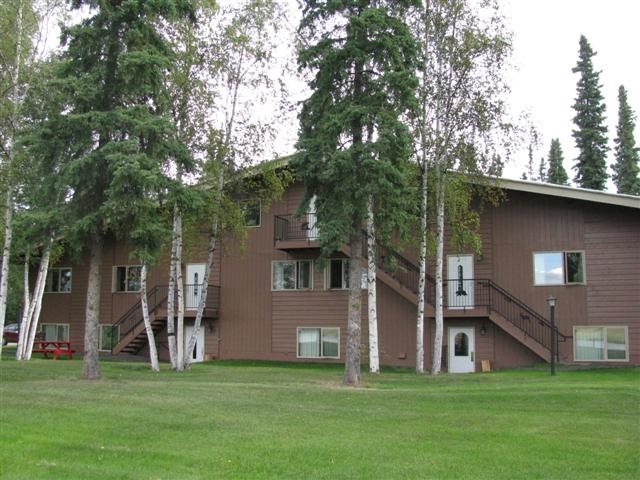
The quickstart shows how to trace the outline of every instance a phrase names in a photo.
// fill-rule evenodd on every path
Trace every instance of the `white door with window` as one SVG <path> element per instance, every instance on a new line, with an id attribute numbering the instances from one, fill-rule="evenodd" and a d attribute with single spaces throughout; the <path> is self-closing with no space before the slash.
<path id="1" fill-rule="evenodd" d="M 448 369 L 449 373 L 466 373 L 475 372 L 475 350 L 474 327 L 449 327 L 448 334 L 448 349 L 449 365 Z"/>
<path id="2" fill-rule="evenodd" d="M 309 205 L 307 216 L 307 239 L 313 240 L 318 238 L 319 233 L 317 225 L 316 204 L 316 196 L 314 195 L 311 199 Z"/>
<path id="3" fill-rule="evenodd" d="M 185 305 L 186 309 L 197 309 L 202 295 L 202 288 L 205 270 L 205 264 L 188 264 L 186 268 L 185 291 Z"/>
<path id="4" fill-rule="evenodd" d="M 473 255 L 451 255 L 447 257 L 448 263 L 448 271 L 447 288 L 448 298 L 447 307 L 450 309 L 474 308 L 474 284 L 473 261 Z"/>
<path id="5" fill-rule="evenodd" d="M 191 361 L 192 363 L 204 361 L 204 326 L 201 325 L 196 338 L 196 343 L 192 352 L 191 353 Z M 194 330 L 194 326 L 185 326 L 184 349 L 187 350 L 189 342 Z"/>

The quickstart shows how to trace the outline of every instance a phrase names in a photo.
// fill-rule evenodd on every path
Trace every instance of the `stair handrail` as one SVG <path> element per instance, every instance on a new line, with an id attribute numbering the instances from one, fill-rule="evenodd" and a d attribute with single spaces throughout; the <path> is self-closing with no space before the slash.
<path id="1" fill-rule="evenodd" d="M 144 321 L 141 309 L 141 299 L 140 299 L 130 307 L 112 326 L 112 342 L 111 349 L 123 338 L 136 328 L 137 325 Z M 147 294 L 147 301 L 150 314 L 158 310 L 168 300 L 168 286 L 164 285 L 156 285 Z M 119 332 L 120 327 L 130 322 L 132 324 L 125 332 Z M 163 295 L 157 293 L 164 288 L 167 292 Z M 116 333 L 118 333 L 118 337 L 116 340 Z"/>

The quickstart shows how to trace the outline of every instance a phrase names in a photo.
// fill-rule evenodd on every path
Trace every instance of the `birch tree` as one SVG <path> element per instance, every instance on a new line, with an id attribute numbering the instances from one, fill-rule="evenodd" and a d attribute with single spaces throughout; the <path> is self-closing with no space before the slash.
<path id="1" fill-rule="evenodd" d="M 224 5 L 204 32 L 208 40 L 207 53 L 210 57 L 209 68 L 202 72 L 205 87 L 213 98 L 210 115 L 205 117 L 206 149 L 204 160 L 204 182 L 208 186 L 211 223 L 207 247 L 207 260 L 200 290 L 200 298 L 193 331 L 182 356 L 182 365 L 178 364 L 178 370 L 189 367 L 207 302 L 208 290 L 215 254 L 221 231 L 231 226 L 227 215 L 231 210 L 231 218 L 238 213 L 237 207 L 229 209 L 230 201 L 228 185 L 234 185 L 234 180 L 243 169 L 265 155 L 274 137 L 273 117 L 259 118 L 254 115 L 256 111 L 266 108 L 276 114 L 281 105 L 272 99 L 284 98 L 284 86 L 280 81 L 280 75 L 288 64 L 277 56 L 278 45 L 287 37 L 285 11 L 279 1 L 249 0 L 240 4 Z M 262 199 L 267 200 L 282 193 L 282 184 L 276 181 Z M 178 349 L 181 340 L 178 335 Z"/>
<path id="2" fill-rule="evenodd" d="M 413 72 L 416 46 L 404 20 L 415 1 L 373 2 L 358 0 L 325 3 L 309 1 L 303 3 L 303 15 L 299 30 L 304 46 L 298 50 L 299 67 L 310 74 L 311 95 L 303 104 L 300 117 L 301 127 L 297 146 L 301 152 L 294 162 L 294 167 L 306 186 L 305 201 L 300 209 L 305 209 L 312 197 L 316 196 L 316 208 L 322 254 L 325 258 L 346 243 L 350 253 L 348 276 L 349 284 L 344 385 L 357 386 L 360 382 L 361 315 L 361 287 L 364 231 L 370 196 L 374 201 L 374 219 L 378 235 L 383 238 L 393 229 L 401 226 L 406 211 L 403 207 L 408 187 L 407 169 L 410 141 L 407 129 L 400 119 L 414 108 L 415 78 Z M 375 132 L 376 136 L 368 136 L 367 132 Z"/>
<path id="3" fill-rule="evenodd" d="M 421 104 L 420 116 L 415 123 L 417 152 L 422 176 L 421 226 L 422 230 L 419 255 L 420 275 L 416 337 L 417 349 L 416 370 L 421 373 L 424 368 L 424 289 L 426 272 L 427 180 L 427 172 L 432 168 L 435 180 L 436 240 L 435 283 L 435 329 L 431 372 L 435 375 L 440 374 L 444 325 L 443 296 L 443 273 L 446 199 L 452 171 L 478 173 L 485 163 L 481 158 L 492 158 L 496 144 L 494 133 L 504 127 L 504 95 L 507 89 L 502 76 L 503 68 L 511 50 L 510 37 L 506 31 L 496 3 L 492 1 L 446 0 L 425 0 L 419 21 L 412 26 L 421 46 L 421 56 L 418 73 L 421 82 L 419 97 Z M 464 145 L 475 145 L 474 155 L 464 155 L 460 152 L 469 151 Z"/>

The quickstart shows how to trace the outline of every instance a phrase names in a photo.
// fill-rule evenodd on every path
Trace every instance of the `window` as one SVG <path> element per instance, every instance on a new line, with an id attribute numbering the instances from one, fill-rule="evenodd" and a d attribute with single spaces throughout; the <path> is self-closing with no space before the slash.
<path id="1" fill-rule="evenodd" d="M 69 324 L 68 324 L 41 323 L 38 330 L 44 332 L 44 340 L 59 341 L 69 341 Z"/>
<path id="2" fill-rule="evenodd" d="M 141 266 L 120 266 L 114 267 L 113 282 L 113 292 L 139 292 L 141 288 Z"/>
<path id="3" fill-rule="evenodd" d="M 272 264 L 272 290 L 278 290 L 310 289 L 312 286 L 312 260 L 292 260 L 290 261 L 274 261 Z"/>
<path id="4" fill-rule="evenodd" d="M 71 284 L 72 272 L 70 268 L 53 268 L 48 270 L 45 286 L 45 292 L 67 293 L 71 292 Z"/>
<path id="5" fill-rule="evenodd" d="M 584 265 L 584 253 L 580 251 L 568 251 L 566 252 L 538 252 L 534 253 L 534 285 L 540 285 L 585 284 Z"/>
<path id="6" fill-rule="evenodd" d="M 574 357 L 576 361 L 628 361 L 628 332 L 627 327 L 616 326 L 602 327 L 574 327 Z"/>
<path id="7" fill-rule="evenodd" d="M 114 345 L 118 342 L 119 338 L 119 326 L 115 326 L 108 324 L 101 324 L 99 327 L 99 350 L 104 351 L 111 351 Z"/>
<path id="8" fill-rule="evenodd" d="M 315 328 L 299 327 L 297 331 L 297 357 L 302 358 L 339 358 L 340 333 L 339 328 L 332 327 L 330 328 Z"/>
<path id="9" fill-rule="evenodd" d="M 247 227 L 259 227 L 261 223 L 261 205 L 259 201 L 246 201 L 242 202 L 240 206 L 244 220 Z"/>
<path id="10" fill-rule="evenodd" d="M 330 259 L 327 271 L 327 285 L 329 289 L 349 289 L 349 259 Z M 367 269 L 363 268 L 361 271 L 361 289 L 367 289 Z"/>

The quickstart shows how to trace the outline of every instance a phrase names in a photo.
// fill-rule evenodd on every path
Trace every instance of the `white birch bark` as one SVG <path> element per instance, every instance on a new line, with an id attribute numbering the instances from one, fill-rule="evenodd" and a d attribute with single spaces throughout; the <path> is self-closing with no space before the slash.
<path id="1" fill-rule="evenodd" d="M 201 325 L 207 300 L 209 280 L 211 274 L 218 237 L 219 217 L 217 213 L 214 213 L 214 217 L 211 228 L 207 250 L 207 261 L 205 266 L 205 270 L 201 288 L 201 293 L 193 331 L 186 349 L 183 356 L 184 368 L 188 368 L 191 362 L 192 353 L 196 345 L 197 338 Z M 219 205 L 223 187 L 224 187 L 224 179 L 223 168 L 219 173 L 216 197 L 214 201 Z"/>
<path id="2" fill-rule="evenodd" d="M 176 345 L 176 370 L 181 371 L 185 369 L 184 361 L 185 353 L 184 342 L 185 344 L 184 333 L 184 283 L 182 269 L 182 233 L 181 233 L 176 244 L 176 254 L 177 262 L 175 266 L 176 284 L 177 293 L 176 297 L 177 305 Z M 180 218 L 180 232 L 182 231 L 181 220 L 181 215 Z"/>
<path id="3" fill-rule="evenodd" d="M 171 368 L 176 371 L 178 363 L 178 356 L 176 338 L 175 312 L 176 306 L 174 301 L 176 289 L 177 276 L 177 269 L 181 267 L 181 261 L 178 255 L 178 243 L 181 242 L 181 214 L 177 205 L 174 205 L 174 215 L 173 219 L 171 255 L 169 270 L 169 277 L 167 297 L 167 337 Z"/>
<path id="4" fill-rule="evenodd" d="M 141 284 L 140 299 L 143 318 L 146 333 L 148 341 L 150 362 L 152 371 L 156 372 L 160 371 L 159 366 L 155 337 L 150 319 L 149 312 L 147 294 L 147 264 L 143 263 L 141 270 Z"/>
<path id="5" fill-rule="evenodd" d="M 444 212 L 445 208 L 444 195 L 445 186 L 444 181 L 444 172 L 442 172 L 442 166 L 437 162 L 435 166 L 436 172 L 436 202 L 437 216 L 436 214 L 437 232 L 436 261 L 435 278 L 435 331 L 433 348 L 432 375 L 438 375 L 441 371 L 442 348 L 444 328 L 443 283 L 444 243 Z"/>
<path id="6" fill-rule="evenodd" d="M 376 270 L 376 238 L 374 216 L 374 212 L 373 197 L 370 195 L 368 205 L 367 232 L 367 263 L 368 267 L 367 272 L 368 302 L 368 325 L 369 347 L 369 368 L 371 373 L 379 373 L 380 369 L 378 331 L 377 311 Z"/>
<path id="7" fill-rule="evenodd" d="M 16 351 L 16 360 L 30 360 L 32 353 L 33 345 L 37 331 L 46 281 L 50 260 L 51 247 L 53 243 L 53 237 L 50 237 L 46 246 L 43 251 L 32 295 L 28 294 L 28 278 L 25 284 L 26 292 L 25 299 L 29 300 L 25 304 L 23 316 L 21 323 L 18 347 Z M 25 264 L 25 271 L 28 270 L 28 264 Z"/>
<path id="8" fill-rule="evenodd" d="M 428 191 L 427 182 L 427 168 L 426 159 L 423 159 L 421 184 L 420 231 L 419 270 L 418 292 L 417 298 L 416 345 L 416 373 L 424 373 L 424 319 L 425 303 L 427 244 L 427 195 Z"/>
<path id="9" fill-rule="evenodd" d="M 28 252 L 25 255 L 23 271 L 23 306 L 18 339 L 18 343 L 16 351 L 16 360 L 23 360 L 25 355 L 25 349 L 24 347 L 25 343 L 24 339 L 26 335 L 29 315 L 29 307 L 31 303 L 30 298 L 30 283 L 29 285 L 30 271 L 30 256 Z"/>
<path id="10" fill-rule="evenodd" d="M 0 270 L 0 331 L 4 330 L 8 292 L 8 280 L 10 261 L 10 254 L 13 232 L 12 228 L 13 208 L 13 184 L 12 171 L 14 160 L 13 146 L 14 140 L 14 130 L 10 135 L 11 139 L 8 148 L 8 162 L 6 166 L 6 181 L 4 225 L 4 239 L 2 257 L 2 266 Z M 18 5 L 18 10 L 16 18 L 16 47 L 15 65 L 11 77 L 11 89 L 8 93 L 13 102 L 12 109 L 12 124 L 16 125 L 18 112 L 18 85 L 20 80 L 22 57 L 23 18 L 24 12 L 24 6 L 21 0 Z M 2 356 L 2 342 L 0 342 L 0 360 Z"/>

